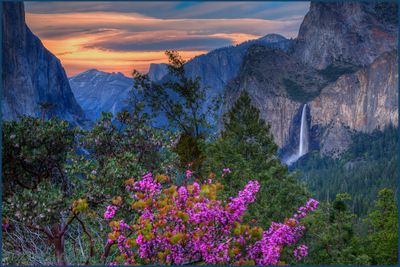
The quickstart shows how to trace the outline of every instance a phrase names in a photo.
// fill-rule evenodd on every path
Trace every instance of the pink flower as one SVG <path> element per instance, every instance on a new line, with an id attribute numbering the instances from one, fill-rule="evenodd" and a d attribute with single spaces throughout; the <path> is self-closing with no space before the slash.
<path id="1" fill-rule="evenodd" d="M 186 177 L 189 178 L 193 175 L 193 171 L 189 170 L 186 170 Z"/>
<path id="2" fill-rule="evenodd" d="M 137 263 L 137 259 L 154 259 L 159 252 L 169 251 L 169 253 L 158 259 L 162 263 L 184 264 L 189 259 L 200 259 L 207 264 L 236 264 L 242 260 L 254 260 L 256 265 L 276 265 L 281 259 L 281 253 L 286 246 L 296 246 L 305 231 L 305 227 L 300 224 L 299 220 L 318 207 L 318 201 L 310 199 L 304 207 L 300 207 L 294 216 L 283 223 L 275 222 L 265 231 L 260 228 L 254 229 L 258 239 L 250 239 L 253 234 L 250 230 L 241 226 L 243 216 L 251 203 L 255 202 L 256 196 L 260 189 L 259 181 L 250 181 L 236 197 L 231 198 L 227 201 L 214 198 L 215 192 L 209 196 L 207 192 L 215 189 L 212 179 L 205 180 L 201 186 L 196 182 L 191 185 L 176 187 L 166 195 L 162 190 L 161 185 L 154 181 L 151 173 L 147 173 L 141 180 L 133 183 L 131 190 L 134 200 L 138 199 L 149 204 L 137 210 L 139 217 L 130 227 L 123 219 L 112 225 L 113 231 L 118 233 L 117 240 L 108 239 L 107 242 L 117 243 L 121 255 L 126 260 L 121 264 L 127 264 Z M 297 261 L 308 254 L 308 248 L 304 245 L 300 245 L 292 252 Z M 128 238 L 130 230 L 137 227 L 141 229 L 137 234 L 135 246 Z M 115 214 L 117 207 L 108 205 L 104 218 L 112 218 Z M 166 207 L 160 217 L 159 201 L 164 201 L 168 198 L 168 207 L 163 204 L 161 208 Z M 241 245 L 241 250 L 230 254 L 233 244 Z M 190 170 L 186 170 L 186 176 L 191 177 L 194 173 Z M 224 168 L 224 173 L 231 173 L 230 168 Z M 164 236 L 162 232 L 169 232 L 172 236 Z M 162 223 L 162 228 L 157 226 L 157 222 Z M 199 194 L 202 187 L 205 194 Z"/>
<path id="3" fill-rule="evenodd" d="M 2 229 L 5 230 L 9 228 L 9 223 L 2 223 Z"/>
<path id="4" fill-rule="evenodd" d="M 107 209 L 105 213 L 104 214 L 104 219 L 108 220 L 113 218 L 114 217 L 116 212 L 118 208 L 116 206 L 110 205 L 106 207 L 108 208 Z"/>
<path id="5" fill-rule="evenodd" d="M 187 200 L 188 196 L 188 192 L 186 188 L 187 187 L 181 186 L 178 190 L 179 197 L 180 201 L 185 202 Z"/>
<path id="6" fill-rule="evenodd" d="M 196 182 L 194 182 L 193 185 L 193 194 L 197 195 L 200 191 L 200 185 Z"/>
<path id="7" fill-rule="evenodd" d="M 296 248 L 293 252 L 294 257 L 295 255 L 296 260 L 300 260 L 302 258 L 307 256 L 308 254 L 308 247 L 306 245 L 302 244 Z"/>

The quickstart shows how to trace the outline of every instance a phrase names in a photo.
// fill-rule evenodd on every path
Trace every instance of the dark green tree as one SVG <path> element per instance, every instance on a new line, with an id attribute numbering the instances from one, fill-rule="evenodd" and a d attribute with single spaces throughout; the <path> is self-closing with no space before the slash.
<path id="1" fill-rule="evenodd" d="M 307 228 L 307 232 L 304 239 L 309 248 L 309 256 L 303 259 L 303 264 L 318 265 L 328 265 L 332 264 L 337 265 L 370 265 L 370 258 L 363 248 L 360 236 L 355 234 L 354 226 L 357 222 L 357 216 L 351 212 L 349 207 L 351 200 L 351 196 L 346 193 L 337 194 L 334 202 L 322 203 L 316 212 L 304 220 Z"/>
<path id="2" fill-rule="evenodd" d="M 56 104 L 49 102 L 41 102 L 39 105 L 41 109 L 42 115 L 42 121 L 45 121 L 48 113 L 49 110 L 50 112 L 50 110 L 55 108 L 56 106 Z"/>
<path id="3" fill-rule="evenodd" d="M 379 191 L 377 200 L 374 207 L 366 220 L 368 226 L 367 247 L 368 253 L 372 258 L 372 264 L 377 265 L 396 265 L 398 261 L 398 209 L 396 204 L 394 191 L 386 188 Z"/>
<path id="4" fill-rule="evenodd" d="M 180 158 L 182 168 L 186 167 L 188 163 L 192 162 L 194 167 L 200 165 L 204 157 L 200 147 L 201 139 L 204 140 L 207 130 L 210 126 L 207 122 L 206 114 L 213 108 L 205 106 L 206 88 L 201 86 L 199 77 L 191 78 L 186 75 L 184 67 L 185 62 L 176 51 L 166 51 L 169 61 L 169 73 L 168 77 L 165 81 L 158 83 L 154 82 L 149 79 L 148 75 L 144 75 L 135 70 L 133 74 L 135 82 L 135 89 L 143 94 L 144 101 L 151 109 L 153 114 L 165 116 L 168 121 L 168 129 L 180 132 L 181 137 L 177 145 L 176 151 Z M 191 150 L 191 156 L 187 159 L 187 150 Z"/>
<path id="5" fill-rule="evenodd" d="M 68 229 L 73 222 L 77 221 L 83 225 L 80 217 L 87 207 L 86 201 L 81 199 L 74 202 L 73 185 L 66 175 L 66 167 L 67 155 L 76 148 L 75 136 L 76 130 L 71 128 L 67 122 L 53 118 L 47 121 L 29 117 L 21 117 L 19 121 L 6 122 L 3 126 L 3 145 L 2 156 L 3 168 L 2 172 L 3 178 L 3 220 L 9 222 L 8 232 L 12 232 L 21 225 L 27 231 L 33 231 L 47 239 L 55 254 L 57 265 L 66 265 L 64 254 L 65 245 L 64 240 Z M 18 246 L 26 245 L 7 238 L 12 235 L 4 235 L 3 244 L 12 250 L 18 250 Z M 25 259 L 18 259 L 19 263 Z"/>
<path id="6" fill-rule="evenodd" d="M 232 172 L 217 176 L 222 177 L 221 181 L 224 186 L 223 194 L 226 196 L 233 196 L 251 179 L 256 179 L 260 181 L 261 188 L 257 196 L 257 201 L 250 207 L 248 219 L 254 219 L 259 221 L 264 227 L 269 226 L 270 221 L 281 220 L 291 215 L 299 205 L 305 201 L 307 193 L 304 187 L 298 183 L 293 176 L 288 175 L 287 167 L 281 164 L 277 156 L 277 151 L 278 147 L 274 142 L 269 125 L 259 117 L 259 111 L 251 104 L 251 100 L 246 92 L 242 92 L 234 105 L 228 113 L 223 116 L 223 129 L 219 138 L 214 142 L 208 145 L 206 166 L 204 170 L 205 173 L 217 170 L 222 173 L 224 168 L 229 168 Z"/>

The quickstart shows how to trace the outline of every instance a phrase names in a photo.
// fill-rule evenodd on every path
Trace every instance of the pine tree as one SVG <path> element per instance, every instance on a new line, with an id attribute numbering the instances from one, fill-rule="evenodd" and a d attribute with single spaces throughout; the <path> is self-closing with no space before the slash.
<path id="1" fill-rule="evenodd" d="M 395 200 L 395 195 L 393 190 L 385 188 L 378 193 L 378 197 L 375 206 L 368 216 L 367 221 L 369 228 L 369 234 L 367 238 L 367 248 L 369 253 L 372 257 L 373 264 L 380 265 L 393 265 L 397 264 L 398 242 L 398 211 Z"/>
<path id="2" fill-rule="evenodd" d="M 357 216 L 350 210 L 351 196 L 347 193 L 338 193 L 332 203 L 322 203 L 314 214 L 305 220 L 305 224 L 308 229 L 304 241 L 309 247 L 309 255 L 302 263 L 309 265 L 370 265 L 370 257 L 363 248 L 361 244 L 362 240 L 359 236 L 355 234 L 355 227 L 357 220 Z"/>
<path id="3" fill-rule="evenodd" d="M 287 167 L 281 164 L 279 158 L 276 156 L 278 147 L 274 142 L 273 137 L 270 131 L 270 127 L 264 120 L 260 119 L 259 111 L 251 104 L 251 100 L 247 93 L 243 91 L 232 108 L 223 118 L 224 125 L 220 137 L 214 142 L 208 146 L 207 151 L 206 172 L 218 170 L 222 172 L 224 168 L 229 168 L 233 172 L 222 174 L 221 182 L 224 186 L 224 196 L 233 196 L 251 179 L 257 179 L 260 183 L 261 187 L 257 197 L 257 201 L 250 206 L 248 220 L 253 219 L 257 220 L 264 226 L 268 226 L 271 221 L 281 220 L 291 215 L 299 204 L 305 201 L 306 191 L 296 180 L 293 176 L 288 175 Z"/>

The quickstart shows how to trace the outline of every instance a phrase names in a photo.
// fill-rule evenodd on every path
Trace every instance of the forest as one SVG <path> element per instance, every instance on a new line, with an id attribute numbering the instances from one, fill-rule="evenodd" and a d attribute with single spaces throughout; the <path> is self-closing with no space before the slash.
<path id="1" fill-rule="evenodd" d="M 185 62 L 175 51 L 167 51 L 170 75 L 175 78 L 158 83 L 152 82 L 146 75 L 133 71 L 135 84 L 130 101 L 130 109 L 119 112 L 116 116 L 106 112 L 91 128 L 80 127 L 47 115 L 52 103 L 42 103 L 42 116 L 38 118 L 21 116 L 18 121 L 3 122 L 2 174 L 3 178 L 2 249 L 2 264 L 7 265 L 228 265 L 393 265 L 397 264 L 398 238 L 398 216 L 395 181 L 397 170 L 398 129 L 392 126 L 369 134 L 354 134 L 352 146 L 339 158 L 321 157 L 318 152 L 313 152 L 302 158 L 290 169 L 278 159 L 278 147 L 270 131 L 270 125 L 260 118 L 260 112 L 253 106 L 247 93 L 242 92 L 230 110 L 223 115 L 219 132 L 208 120 L 218 108 L 218 102 L 211 102 L 205 109 L 206 97 L 199 80 L 186 77 L 183 66 Z M 160 126 L 153 122 L 162 116 L 167 123 Z"/>

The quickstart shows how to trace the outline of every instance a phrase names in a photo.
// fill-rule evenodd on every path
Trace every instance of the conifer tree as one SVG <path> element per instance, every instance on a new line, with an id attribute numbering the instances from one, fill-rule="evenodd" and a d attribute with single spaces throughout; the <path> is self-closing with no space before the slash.
<path id="1" fill-rule="evenodd" d="M 214 142 L 208 146 L 207 153 L 206 172 L 214 170 L 220 170 L 223 175 L 216 175 L 221 177 L 221 182 L 224 186 L 224 193 L 226 196 L 235 194 L 247 183 L 249 179 L 257 179 L 260 183 L 261 187 L 257 197 L 257 201 L 250 206 L 248 220 L 253 219 L 257 220 L 264 226 L 268 225 L 272 221 L 281 220 L 290 215 L 302 201 L 306 199 L 306 190 L 296 181 L 294 177 L 288 174 L 287 167 L 281 164 L 277 154 L 278 147 L 275 143 L 268 124 L 264 120 L 260 119 L 259 111 L 251 103 L 249 95 L 243 91 L 230 111 L 223 118 L 223 129 L 219 138 Z"/>
<path id="2" fill-rule="evenodd" d="M 382 265 L 394 265 L 397 263 L 398 243 L 398 211 L 395 200 L 395 195 L 393 190 L 385 188 L 378 193 L 378 197 L 373 209 L 369 214 L 367 220 L 369 227 L 368 244 L 367 246 L 369 255 L 371 255 L 373 264 Z"/>

